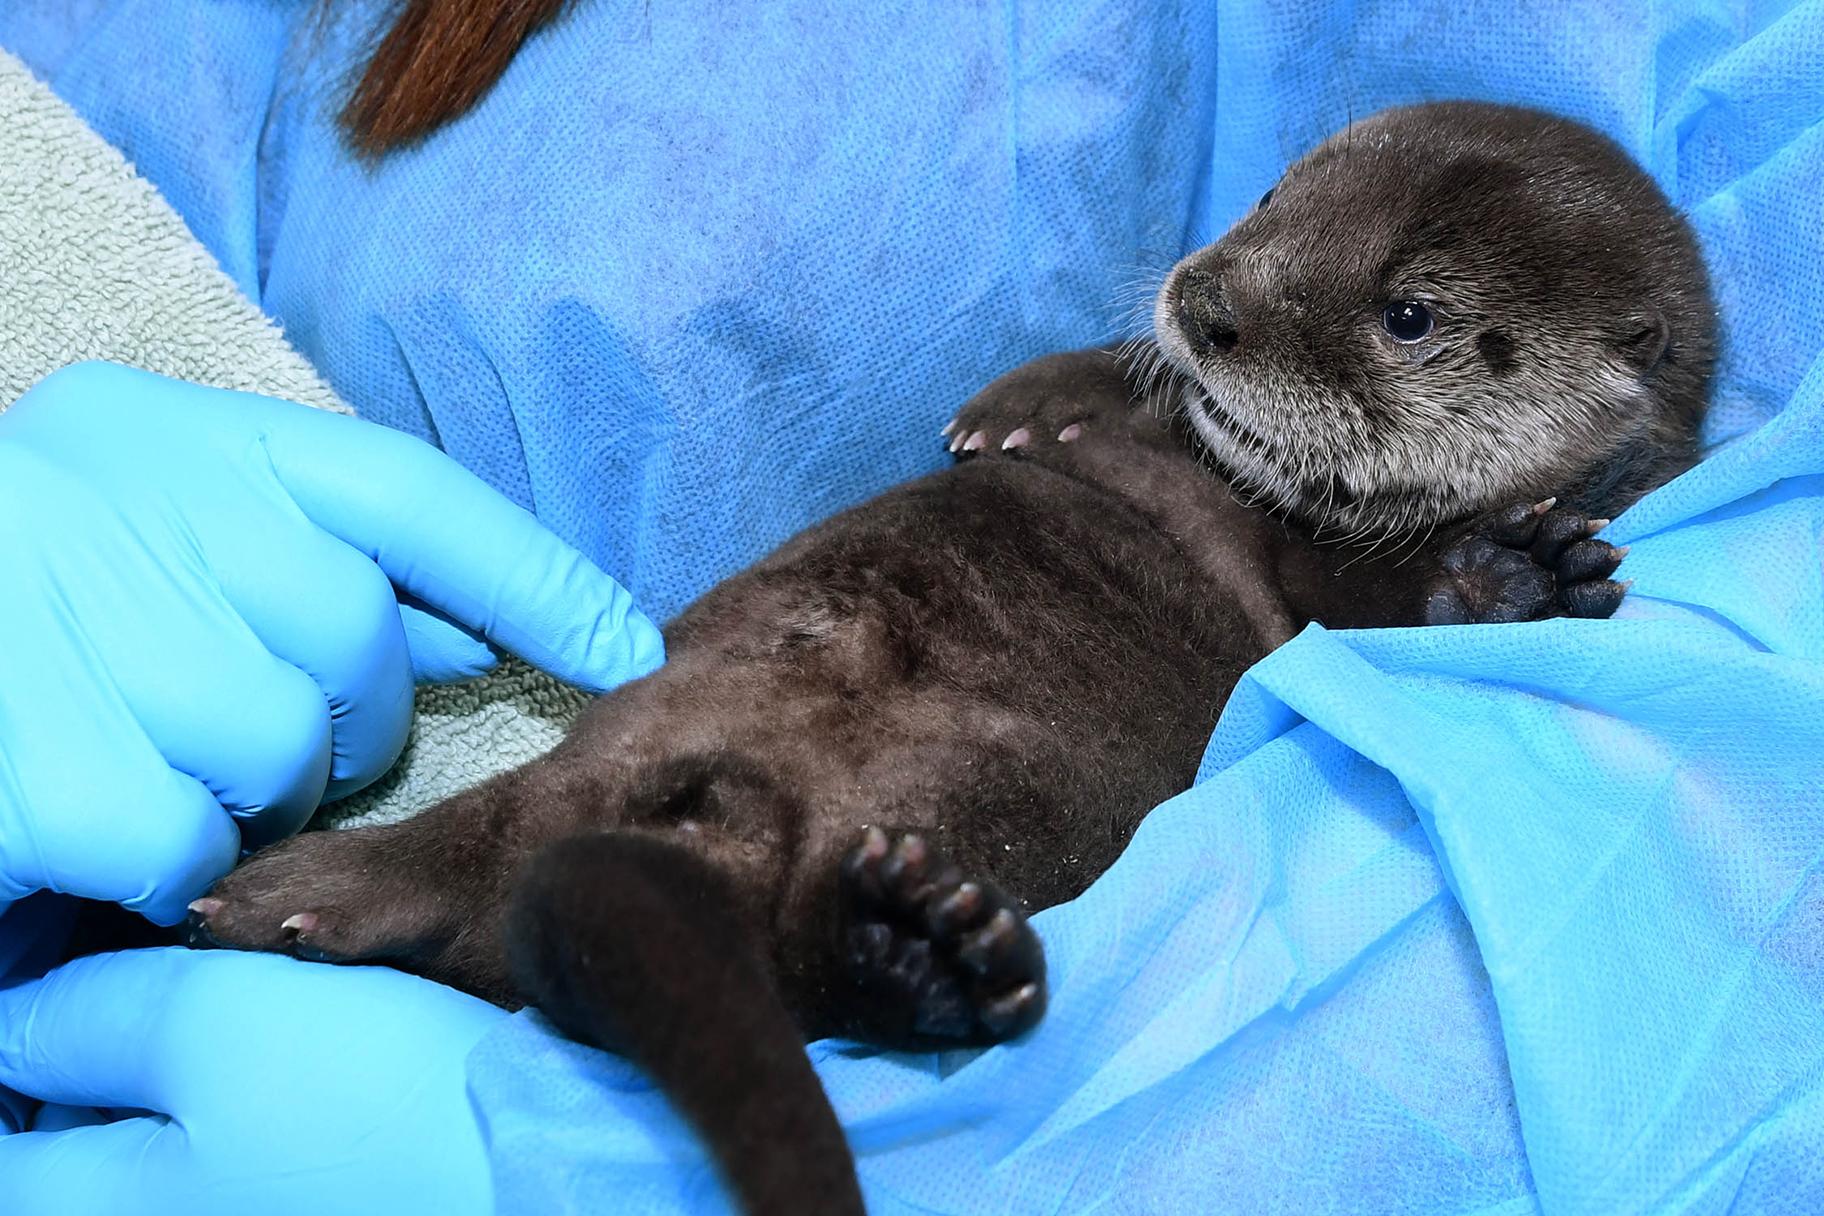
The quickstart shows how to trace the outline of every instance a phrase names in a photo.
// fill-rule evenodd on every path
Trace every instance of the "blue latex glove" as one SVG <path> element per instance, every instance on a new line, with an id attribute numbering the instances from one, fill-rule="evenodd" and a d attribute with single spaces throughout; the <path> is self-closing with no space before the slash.
<path id="1" fill-rule="evenodd" d="M 0 1135 L 0 1212 L 75 1216 L 181 1212 L 201 1216 L 437 1213 L 454 1216 L 493 1210 L 483 1139 L 465 1091 L 464 1061 L 476 1042 L 508 1015 L 482 1000 L 378 966 L 333 968 L 276 956 L 160 949 L 81 958 L 40 979 L 0 992 L 0 1083 L 47 1100 L 38 1124 L 69 1129 Z M 152 1112 L 86 1127 L 72 1105 Z"/>
<path id="2" fill-rule="evenodd" d="M 268 398 L 200 387 L 113 365 L 90 362 L 55 372 L 0 416 L 0 567 L 9 579 L 0 601 L 0 906 L 41 888 L 121 903 L 160 923 L 173 923 L 242 851 L 295 831 L 322 801 L 349 793 L 381 775 L 399 755 L 410 723 L 413 680 L 475 674 L 495 662 L 485 639 L 573 682 L 597 691 L 650 671 L 662 661 L 661 637 L 620 586 L 440 451 L 388 428 Z"/>

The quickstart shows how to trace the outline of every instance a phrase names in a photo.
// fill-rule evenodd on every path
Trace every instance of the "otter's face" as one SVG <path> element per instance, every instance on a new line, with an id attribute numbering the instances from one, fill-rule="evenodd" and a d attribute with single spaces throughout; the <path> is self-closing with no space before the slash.
<path id="1" fill-rule="evenodd" d="M 1672 408 L 1650 381 L 1677 336 L 1671 324 L 1704 303 L 1702 271 L 1687 231 L 1647 178 L 1607 141 L 1570 123 L 1492 107 L 1430 106 L 1386 112 L 1327 142 L 1298 163 L 1223 239 L 1178 263 L 1157 298 L 1154 319 L 1160 349 L 1185 376 L 1188 419 L 1235 485 L 1333 535 L 1399 534 L 1554 492 L 1605 456 L 1665 425 Z M 1683 338 L 1708 372 L 1708 338 L 1686 334 Z"/>

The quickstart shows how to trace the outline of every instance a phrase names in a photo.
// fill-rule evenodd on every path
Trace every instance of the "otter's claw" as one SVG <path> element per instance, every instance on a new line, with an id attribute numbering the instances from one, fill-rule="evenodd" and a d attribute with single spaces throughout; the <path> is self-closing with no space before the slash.
<path id="1" fill-rule="evenodd" d="M 1000 377 L 964 404 L 943 436 L 950 451 L 962 460 L 1075 461 L 1081 458 L 1075 444 L 1094 442 L 1099 448 L 1136 438 L 1148 443 L 1175 444 L 1168 427 L 1141 405 L 1120 361 L 1110 352 L 1087 351 L 1044 358 Z"/>

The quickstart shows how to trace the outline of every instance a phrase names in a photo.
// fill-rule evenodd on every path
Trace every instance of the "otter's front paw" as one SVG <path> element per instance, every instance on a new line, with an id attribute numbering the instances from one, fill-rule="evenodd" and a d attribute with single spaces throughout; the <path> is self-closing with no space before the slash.
<path id="1" fill-rule="evenodd" d="M 990 1044 L 1014 1037 L 1038 1023 L 1046 1004 L 1043 946 L 1014 901 L 990 884 L 966 881 L 958 868 L 916 834 L 890 836 L 872 827 L 842 861 L 843 948 L 851 976 L 872 999 L 881 1035 L 891 1041 Z"/>
<path id="2" fill-rule="evenodd" d="M 1114 352 L 1098 350 L 1048 356 L 1000 377 L 967 402 L 941 433 L 951 453 L 963 459 L 1004 454 L 1016 457 L 1030 456 L 1106 432 L 1126 431 L 1138 424 L 1164 433 L 1164 426 L 1136 401 L 1136 393 Z"/>
<path id="3" fill-rule="evenodd" d="M 1555 508 L 1555 498 L 1536 504 L 1518 504 L 1479 521 L 1442 553 L 1443 579 L 1426 600 L 1426 621 L 1430 624 L 1500 623 L 1543 619 L 1556 616 L 1603 618 L 1613 615 L 1628 587 L 1610 578 L 1628 550 L 1592 538 L 1609 520 L 1589 518 L 1569 508 Z"/>

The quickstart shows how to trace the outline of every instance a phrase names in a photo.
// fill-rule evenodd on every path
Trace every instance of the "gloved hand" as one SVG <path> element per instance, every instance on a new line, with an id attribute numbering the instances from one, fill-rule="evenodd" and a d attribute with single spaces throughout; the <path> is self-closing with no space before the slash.
<path id="1" fill-rule="evenodd" d="M 181 1212 L 196 1216 L 301 1216 L 421 1213 L 464 1216 L 493 1210 L 485 1148 L 465 1089 L 464 1064 L 470 1049 L 508 1014 L 480 1000 L 416 977 L 378 967 L 329 967 L 271 955 L 169 948 L 86 957 L 0 993 L 0 1084 L 58 1104 L 151 1112 L 93 1126 L 0 1136 L 0 1212 L 78 1216 Z M 70 1111 L 47 1105 L 39 1125 L 81 1123 Z"/>
<path id="2" fill-rule="evenodd" d="M 653 670 L 663 659 L 660 635 L 614 581 L 452 460 L 417 439 L 372 424 L 260 396 L 209 389 L 105 363 L 69 366 L 40 382 L 0 419 L 0 769 L 0 906 L 40 888 L 122 903 L 169 924 L 248 848 L 293 833 L 322 801 L 351 792 L 381 775 L 401 752 L 410 721 L 413 681 L 478 673 L 495 661 L 476 633 L 560 677 L 597 691 Z"/>

